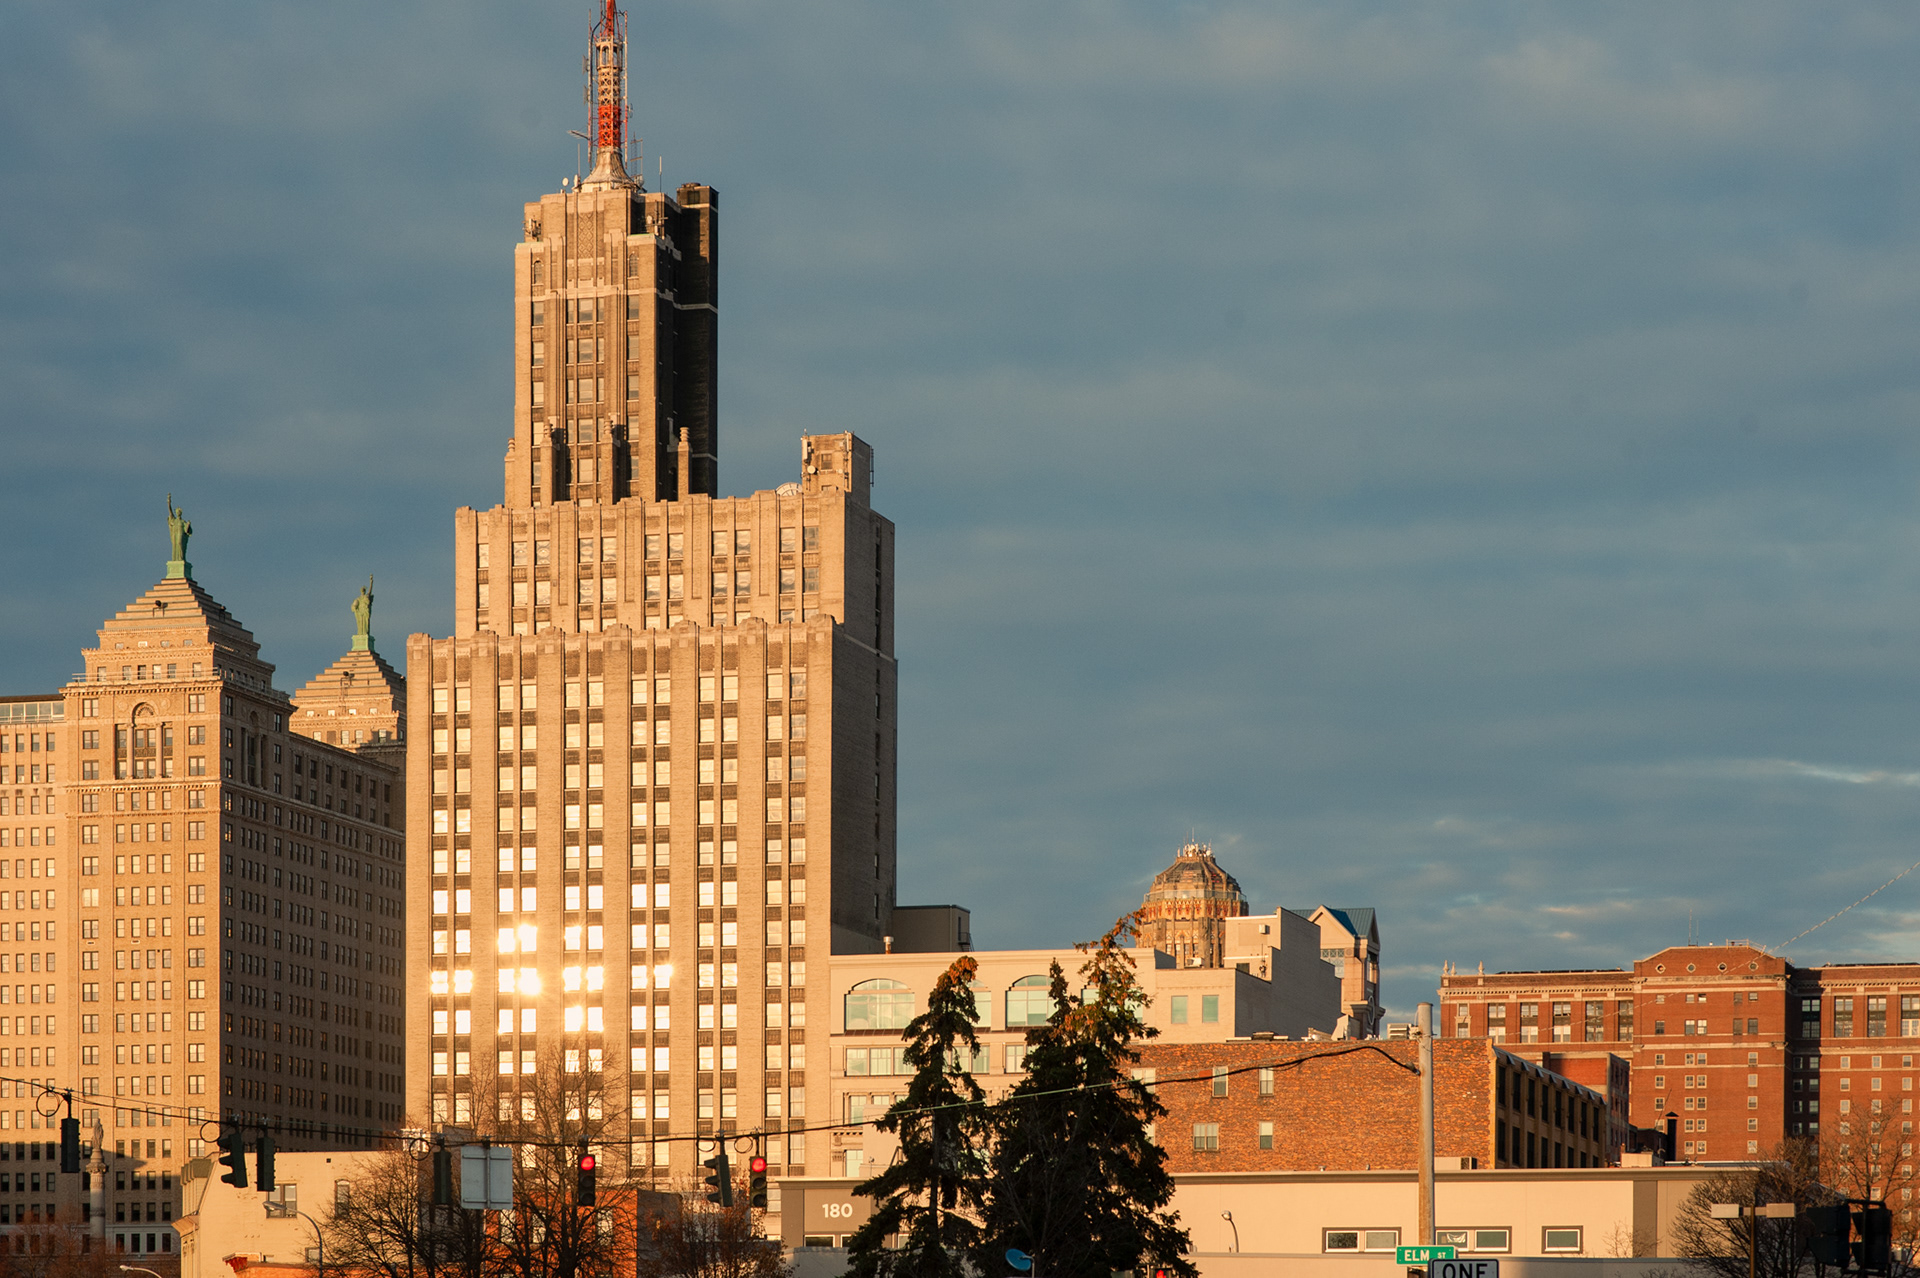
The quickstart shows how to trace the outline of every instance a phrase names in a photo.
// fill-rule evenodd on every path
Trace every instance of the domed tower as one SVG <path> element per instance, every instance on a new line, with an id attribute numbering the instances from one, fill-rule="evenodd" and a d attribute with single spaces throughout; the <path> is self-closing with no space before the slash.
<path id="1" fill-rule="evenodd" d="M 1140 944 L 1171 954 L 1180 967 L 1224 967 L 1226 918 L 1248 915 L 1248 903 L 1236 880 L 1215 862 L 1210 846 L 1191 842 L 1181 848 L 1173 864 L 1156 876 L 1144 900 Z"/>

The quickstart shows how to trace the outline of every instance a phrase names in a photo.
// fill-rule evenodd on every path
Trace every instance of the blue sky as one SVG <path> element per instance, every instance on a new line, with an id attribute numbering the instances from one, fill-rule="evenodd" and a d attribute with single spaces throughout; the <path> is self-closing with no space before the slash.
<path id="1" fill-rule="evenodd" d="M 1002 3 L 719 2 L 632 10 L 634 111 L 648 171 L 722 192 L 722 490 L 743 493 L 794 477 L 801 433 L 855 429 L 877 449 L 877 505 L 898 523 L 903 899 L 970 903 L 980 945 L 1045 945 L 1097 935 L 1192 833 L 1212 842 L 1259 909 L 1326 902 L 1380 910 L 1390 1005 L 1402 1013 L 1433 987 L 1443 960 L 1501 968 L 1621 964 L 1688 935 L 1781 942 L 1920 859 L 1920 441 L 1919 12 L 1909 5 Z M 379 576 L 376 634 L 397 659 L 406 633 L 450 628 L 452 509 L 497 501 L 508 424 L 509 264 L 522 204 L 573 173 L 588 3 L 15 3 L 0 10 L 0 427 L 6 452 L 0 684 L 13 693 L 56 686 L 100 621 L 159 575 L 169 490 L 194 516 L 196 573 L 261 639 L 291 689 L 344 648 L 357 583 Z M 1788 950 L 1794 959 L 1920 958 L 1920 874 Z"/>

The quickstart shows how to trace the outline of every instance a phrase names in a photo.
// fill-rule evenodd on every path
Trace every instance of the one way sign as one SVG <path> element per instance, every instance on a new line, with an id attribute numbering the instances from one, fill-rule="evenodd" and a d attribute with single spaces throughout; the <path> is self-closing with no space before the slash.
<path id="1" fill-rule="evenodd" d="M 1499 1278 L 1499 1263 L 1497 1259 L 1461 1259 L 1430 1260 L 1428 1267 L 1429 1278 Z"/>

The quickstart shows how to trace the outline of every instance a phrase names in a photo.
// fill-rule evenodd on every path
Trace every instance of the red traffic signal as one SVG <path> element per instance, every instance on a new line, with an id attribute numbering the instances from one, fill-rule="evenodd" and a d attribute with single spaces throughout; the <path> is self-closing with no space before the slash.
<path id="1" fill-rule="evenodd" d="M 594 1155 L 586 1153 L 579 1156 L 578 1169 L 584 1172 L 593 1172 L 596 1168 L 596 1161 Z"/>
<path id="2" fill-rule="evenodd" d="M 750 1159 L 749 1168 L 751 1175 L 764 1175 L 768 1167 L 768 1160 L 762 1156 L 756 1155 Z"/>

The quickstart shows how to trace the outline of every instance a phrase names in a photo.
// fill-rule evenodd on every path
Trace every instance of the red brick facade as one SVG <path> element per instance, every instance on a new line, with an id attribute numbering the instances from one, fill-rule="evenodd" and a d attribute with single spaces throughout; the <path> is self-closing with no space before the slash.
<path id="1" fill-rule="evenodd" d="M 1830 1123 L 1852 1121 L 1855 1114 L 1879 1115 L 1910 1139 L 1916 1055 L 1920 1055 L 1920 964 L 1848 965 L 1800 968 L 1745 943 L 1670 948 L 1622 970 L 1474 973 L 1450 972 L 1443 977 L 1440 1032 L 1450 1038 L 1482 1038 L 1555 1068 L 1558 1058 L 1606 1053 L 1631 1062 L 1631 1122 L 1641 1128 L 1660 1129 L 1670 1113 L 1678 1123 L 1679 1158 L 1720 1160 L 1769 1153 L 1784 1137 L 1820 1135 L 1823 1089 Z"/>
<path id="2" fill-rule="evenodd" d="M 1278 1042 L 1256 1040 L 1206 1044 L 1147 1046 L 1139 1068 L 1150 1071 L 1166 1113 L 1156 1132 L 1175 1173 L 1222 1171 L 1409 1169 L 1416 1165 L 1419 1136 L 1418 1044 L 1410 1041 Z M 1468 1157 L 1478 1166 L 1605 1166 L 1607 1119 L 1605 1097 L 1481 1041 L 1435 1041 L 1435 1148 L 1438 1159 L 1457 1168 Z"/>

